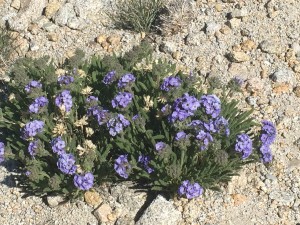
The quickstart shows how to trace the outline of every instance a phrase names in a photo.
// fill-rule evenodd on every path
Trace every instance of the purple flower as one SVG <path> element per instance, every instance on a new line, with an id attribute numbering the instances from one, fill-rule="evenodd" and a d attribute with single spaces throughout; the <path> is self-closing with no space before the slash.
<path id="1" fill-rule="evenodd" d="M 30 176 L 31 174 L 31 172 L 30 171 L 26 171 L 25 174 L 26 176 Z"/>
<path id="2" fill-rule="evenodd" d="M 127 92 L 119 92 L 117 96 L 112 100 L 112 104 L 113 108 L 120 107 L 120 108 L 124 108 L 130 103 L 131 103 L 133 96 L 131 93 Z"/>
<path id="3" fill-rule="evenodd" d="M 58 160 L 57 165 L 59 169 L 60 170 L 64 173 L 66 174 L 70 174 L 70 175 L 74 174 L 77 168 L 75 164 L 75 157 L 71 154 L 65 154 L 67 153 L 60 155 L 59 159 Z"/>
<path id="4" fill-rule="evenodd" d="M 233 81 L 235 85 L 240 86 L 242 86 L 244 84 L 244 80 L 242 78 L 238 77 L 235 77 L 231 80 Z"/>
<path id="5" fill-rule="evenodd" d="M 74 177 L 74 184 L 78 189 L 83 190 L 88 190 L 93 187 L 94 179 L 94 177 L 92 173 L 89 172 L 83 175 L 79 175 L 77 173 Z"/>
<path id="6" fill-rule="evenodd" d="M 165 148 L 166 148 L 167 144 L 166 146 L 166 143 L 162 142 L 157 142 L 155 146 L 156 151 L 160 152 L 161 151 Z"/>
<path id="7" fill-rule="evenodd" d="M 89 96 L 86 98 L 86 102 L 90 102 L 88 103 L 93 102 L 97 102 L 99 100 L 98 97 L 93 96 Z"/>
<path id="8" fill-rule="evenodd" d="M 172 109 L 173 111 L 169 117 L 169 121 L 174 122 L 177 120 L 182 121 L 188 117 L 194 115 L 194 111 L 196 111 L 199 106 L 200 108 L 200 104 L 198 100 L 193 96 L 189 96 L 188 92 L 183 95 L 183 97 L 176 99 L 173 105 Z"/>
<path id="9" fill-rule="evenodd" d="M 217 96 L 213 95 L 203 95 L 200 100 L 200 103 L 202 107 L 204 107 L 206 114 L 211 115 L 213 119 L 214 118 L 218 117 L 221 111 L 221 102 L 219 98 Z"/>
<path id="10" fill-rule="evenodd" d="M 126 74 L 124 75 L 119 79 L 118 83 L 118 87 L 121 88 L 125 87 L 129 84 L 133 83 L 134 82 L 136 78 L 135 79 L 134 75 L 130 74 Z"/>
<path id="11" fill-rule="evenodd" d="M 0 162 L 1 164 L 4 160 L 5 145 L 3 142 L 0 142 Z"/>
<path id="12" fill-rule="evenodd" d="M 148 174 L 149 172 L 149 174 L 153 172 L 155 170 L 151 168 L 147 165 L 150 163 L 150 157 L 148 156 L 140 155 L 138 159 L 138 163 L 139 161 L 147 171 Z"/>
<path id="13" fill-rule="evenodd" d="M 31 88 L 42 88 L 42 84 L 38 81 L 34 81 L 34 80 L 30 82 L 25 86 L 25 90 L 27 93 L 31 92 Z"/>
<path id="14" fill-rule="evenodd" d="M 134 121 L 138 119 L 140 117 L 139 114 L 137 114 L 133 116 L 132 119 Z"/>
<path id="15" fill-rule="evenodd" d="M 202 130 L 200 130 L 196 136 L 196 139 L 200 141 L 200 149 L 201 151 L 207 149 L 209 143 L 213 141 L 213 137 L 210 135 L 211 134 Z"/>
<path id="16" fill-rule="evenodd" d="M 53 152 L 58 154 L 59 155 L 65 154 L 65 150 L 66 144 L 64 140 L 63 141 L 61 136 L 60 136 L 56 138 L 54 138 L 51 142 L 51 144 Z"/>
<path id="17" fill-rule="evenodd" d="M 276 129 L 273 123 L 269 121 L 262 121 L 263 126 L 262 127 L 260 138 L 261 142 L 262 140 L 263 145 L 268 145 L 272 144 L 275 140 L 276 136 Z"/>
<path id="18" fill-rule="evenodd" d="M 246 159 L 252 152 L 252 141 L 248 135 L 246 134 L 242 134 L 238 135 L 236 140 L 235 149 L 238 152 L 243 153 L 242 159 Z"/>
<path id="19" fill-rule="evenodd" d="M 116 136 L 117 134 L 122 132 L 124 128 L 130 125 L 130 122 L 121 114 L 119 114 L 115 117 L 110 119 L 107 123 L 107 127 L 111 136 Z"/>
<path id="20" fill-rule="evenodd" d="M 22 137 L 25 139 L 36 136 L 37 134 L 43 132 L 44 122 L 39 120 L 33 120 L 35 121 L 28 122 L 23 129 L 22 133 Z"/>
<path id="21" fill-rule="evenodd" d="M 104 77 L 102 81 L 104 84 L 108 85 L 114 82 L 116 78 L 116 71 L 111 71 L 107 73 Z"/>
<path id="22" fill-rule="evenodd" d="M 115 171 L 122 177 L 126 179 L 128 178 L 128 170 L 130 170 L 131 166 L 128 161 L 127 156 L 128 155 L 120 155 L 116 160 L 114 166 Z"/>
<path id="23" fill-rule="evenodd" d="M 184 180 L 178 190 L 178 194 L 181 196 L 185 194 L 187 199 L 191 199 L 200 196 L 203 192 L 203 188 L 197 183 L 191 184 L 191 182 L 187 180 Z"/>
<path id="24" fill-rule="evenodd" d="M 61 85 L 67 85 L 74 82 L 74 77 L 66 75 L 62 75 L 64 76 L 60 76 L 58 79 L 58 83 Z"/>
<path id="25" fill-rule="evenodd" d="M 186 138 L 187 134 L 183 131 L 179 131 L 181 132 L 176 133 L 175 140 L 178 141 Z"/>
<path id="26" fill-rule="evenodd" d="M 36 98 L 33 103 L 29 106 L 29 109 L 30 113 L 38 113 L 40 109 L 48 104 L 48 99 L 46 97 L 42 96 L 37 98 Z"/>
<path id="27" fill-rule="evenodd" d="M 55 98 L 55 102 L 56 106 L 61 107 L 65 107 L 66 112 L 69 112 L 71 110 L 72 104 L 72 95 L 71 97 L 70 92 L 69 90 L 65 90 L 63 91 Z"/>
<path id="28" fill-rule="evenodd" d="M 92 106 L 94 107 L 90 107 L 87 111 L 87 115 L 89 116 L 93 116 L 97 121 L 99 125 L 102 125 L 107 122 L 108 116 L 109 111 L 107 110 L 102 109 L 98 106 Z"/>
<path id="29" fill-rule="evenodd" d="M 224 134 L 228 137 L 230 133 L 229 127 L 228 120 L 227 120 L 223 117 L 222 116 L 217 118 L 216 119 L 214 122 L 214 126 L 217 132 L 220 133 L 226 133 Z"/>
<path id="30" fill-rule="evenodd" d="M 161 90 L 168 91 L 171 89 L 169 88 L 178 87 L 180 86 L 182 81 L 181 80 L 179 77 L 171 76 L 164 78 L 162 85 L 160 87 Z"/>
<path id="31" fill-rule="evenodd" d="M 268 163 L 272 161 L 273 157 L 272 153 L 270 152 L 263 154 L 262 158 L 262 162 L 264 163 Z"/>
<path id="32" fill-rule="evenodd" d="M 36 139 L 35 141 L 31 141 L 29 144 L 28 149 L 28 151 L 31 156 L 35 156 L 37 152 L 38 146 L 38 142 Z"/>

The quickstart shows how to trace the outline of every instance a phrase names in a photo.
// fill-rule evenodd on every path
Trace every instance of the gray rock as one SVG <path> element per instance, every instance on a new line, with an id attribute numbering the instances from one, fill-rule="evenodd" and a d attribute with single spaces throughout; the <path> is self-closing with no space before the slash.
<path id="1" fill-rule="evenodd" d="M 293 43 L 291 47 L 294 51 L 297 57 L 300 57 L 300 47 L 299 43 L 295 42 L 296 43 Z"/>
<path id="2" fill-rule="evenodd" d="M 162 52 L 171 54 L 177 50 L 177 46 L 176 43 L 168 41 L 166 41 L 160 45 L 160 51 L 162 51 Z"/>
<path id="3" fill-rule="evenodd" d="M 162 196 L 158 195 L 157 197 L 145 211 L 141 218 L 137 221 L 136 225 L 154 225 L 152 224 L 159 225 L 174 225 L 179 224 L 179 223 L 181 219 L 181 213 L 177 210 L 174 207 L 172 203 L 168 201 L 164 198 Z"/>
<path id="4" fill-rule="evenodd" d="M 231 18 L 240 18 L 248 16 L 248 12 L 247 9 L 243 8 L 244 9 L 236 9 L 231 12 L 230 15 Z"/>
<path id="5" fill-rule="evenodd" d="M 269 194 L 269 198 L 273 200 L 275 200 L 282 204 L 283 205 L 289 205 L 294 202 L 294 196 L 292 194 L 282 191 L 273 191 Z"/>
<path id="6" fill-rule="evenodd" d="M 287 82 L 291 84 L 295 81 L 294 72 L 292 70 L 286 69 L 279 69 L 281 70 L 277 70 L 276 72 L 272 74 L 271 79 L 275 82 Z"/>
<path id="7" fill-rule="evenodd" d="M 246 102 L 250 105 L 256 107 L 257 105 L 257 98 L 253 96 L 250 96 L 246 98 Z"/>
<path id="8" fill-rule="evenodd" d="M 277 42 L 269 40 L 265 40 L 261 42 L 259 46 L 262 51 L 268 53 L 272 54 L 276 54 L 281 52 L 279 44 Z"/>
<path id="9" fill-rule="evenodd" d="M 84 30 L 82 29 L 86 28 L 87 24 L 85 20 L 86 19 L 81 18 L 73 17 L 71 18 L 69 18 L 68 21 L 67 26 L 72 29 L 77 30 Z"/>
<path id="10" fill-rule="evenodd" d="M 31 51 L 35 51 L 39 50 L 39 46 L 34 42 L 31 42 L 29 45 L 30 52 Z"/>
<path id="11" fill-rule="evenodd" d="M 50 207 L 55 207 L 57 206 L 64 201 L 65 201 L 65 198 L 62 196 L 47 196 L 47 202 Z"/>
<path id="12" fill-rule="evenodd" d="M 59 26 L 50 22 L 45 24 L 44 24 L 42 28 L 46 30 L 48 32 L 54 32 L 57 28 L 58 30 Z"/>
<path id="13" fill-rule="evenodd" d="M 75 12 L 77 16 L 86 19 L 90 18 L 89 17 L 98 13 L 103 9 L 103 5 L 102 1 L 88 0 L 74 0 L 70 2 L 73 3 Z"/>
<path id="14" fill-rule="evenodd" d="M 66 25 L 67 24 L 69 19 L 75 17 L 76 17 L 76 13 L 75 13 L 73 4 L 69 3 L 66 3 L 65 5 L 61 7 L 58 11 L 53 17 L 54 22 L 59 25 L 62 26 Z"/>
<path id="15" fill-rule="evenodd" d="M 210 22 L 206 23 L 206 28 L 205 30 L 207 35 L 214 35 L 215 33 L 216 32 L 220 30 L 221 29 L 221 25 L 214 22 Z"/>

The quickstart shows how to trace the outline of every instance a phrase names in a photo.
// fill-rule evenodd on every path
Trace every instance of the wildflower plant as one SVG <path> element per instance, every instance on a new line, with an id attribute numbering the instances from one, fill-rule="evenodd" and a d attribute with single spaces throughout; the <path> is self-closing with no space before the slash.
<path id="1" fill-rule="evenodd" d="M 109 59 L 95 57 L 76 68 L 69 68 L 57 71 L 50 63 L 41 70 L 35 69 L 26 70 L 26 80 L 17 78 L 18 74 L 13 72 L 10 74 L 13 81 L 8 84 L 10 95 L 14 94 L 16 98 L 8 98 L 1 103 L 0 126 L 4 136 L 0 143 L 0 162 L 7 158 L 14 158 L 21 162 L 23 173 L 23 183 L 26 188 L 40 195 L 54 193 L 62 193 L 71 197 L 75 197 L 98 184 L 108 180 L 113 181 L 132 180 L 142 188 L 174 194 L 191 199 L 199 196 L 207 189 L 217 190 L 220 184 L 229 181 L 246 164 L 260 160 L 268 164 L 272 159 L 270 146 L 275 140 L 276 130 L 272 122 L 264 121 L 260 133 L 258 132 L 260 124 L 254 121 L 251 115 L 252 111 L 243 111 L 238 108 L 238 101 L 230 99 L 230 93 L 237 87 L 231 88 L 232 82 L 217 96 L 213 87 L 204 92 L 199 88 L 199 79 L 194 75 L 175 71 L 175 66 L 166 65 L 162 60 L 154 62 L 151 67 L 137 69 L 134 65 L 130 64 L 127 59 L 114 57 Z"/>

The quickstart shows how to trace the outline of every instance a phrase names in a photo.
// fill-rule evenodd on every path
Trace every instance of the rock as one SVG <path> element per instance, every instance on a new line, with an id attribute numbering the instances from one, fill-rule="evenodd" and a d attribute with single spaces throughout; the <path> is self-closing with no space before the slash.
<path id="1" fill-rule="evenodd" d="M 273 87 L 273 93 L 279 94 L 284 93 L 286 93 L 290 91 L 291 89 L 290 85 L 286 83 L 278 83 L 280 84 L 275 84 Z"/>
<path id="2" fill-rule="evenodd" d="M 50 41 L 57 42 L 58 40 L 58 35 L 55 33 L 49 33 L 47 36 L 48 40 Z"/>
<path id="3" fill-rule="evenodd" d="M 219 3 L 215 5 L 215 9 L 219 12 L 221 12 L 223 8 L 221 3 L 220 5 Z"/>
<path id="4" fill-rule="evenodd" d="M 97 208 L 94 212 L 95 217 L 97 218 L 100 223 L 104 223 L 109 221 L 108 216 L 109 215 L 113 212 L 112 211 L 111 207 L 107 204 L 103 204 Z"/>
<path id="5" fill-rule="evenodd" d="M 67 24 L 69 19 L 75 17 L 76 17 L 73 4 L 72 4 L 68 2 L 69 3 L 67 3 L 61 7 L 53 17 L 54 22 L 58 25 L 61 26 L 63 26 Z"/>
<path id="6" fill-rule="evenodd" d="M 29 48 L 31 51 L 35 51 L 39 50 L 39 46 L 34 42 L 30 42 L 29 47 Z"/>
<path id="7" fill-rule="evenodd" d="M 21 8 L 21 0 L 13 0 L 10 6 L 18 10 Z"/>
<path id="8" fill-rule="evenodd" d="M 160 195 L 158 195 L 154 201 L 151 204 L 145 211 L 141 217 L 137 222 L 136 225 L 154 225 L 152 224 L 159 225 L 172 225 L 179 224 L 179 223 L 181 219 L 181 213 L 177 210 L 175 209 L 174 205 L 170 202 L 168 201 Z"/>
<path id="9" fill-rule="evenodd" d="M 94 16 L 101 13 L 101 9 L 102 11 L 104 7 L 103 4 L 106 4 L 102 2 L 104 1 L 86 0 L 71 0 L 73 1 L 69 1 L 74 5 L 74 9 L 77 16 L 84 19 L 90 19 Z"/>
<path id="10" fill-rule="evenodd" d="M 254 49 L 255 49 L 256 46 L 254 41 L 253 41 L 249 39 L 248 39 L 241 44 L 241 49 L 244 51 L 250 51 Z"/>
<path id="11" fill-rule="evenodd" d="M 57 206 L 61 203 L 65 201 L 65 198 L 62 196 L 47 196 L 47 201 L 48 205 L 52 208 Z"/>
<path id="12" fill-rule="evenodd" d="M 162 52 L 171 54 L 177 50 L 177 44 L 173 42 L 167 41 L 165 42 L 160 45 L 160 49 Z"/>
<path id="13" fill-rule="evenodd" d="M 42 13 L 47 4 L 47 0 L 28 0 L 26 1 L 21 1 L 21 9 L 20 9 L 18 14 L 9 18 L 8 17 L 7 23 L 10 30 L 21 32 L 27 29 L 28 27 L 30 22 L 38 18 Z"/>
<path id="14" fill-rule="evenodd" d="M 99 206 L 102 202 L 103 201 L 99 194 L 100 193 L 98 193 L 94 191 L 87 191 L 86 193 L 85 191 L 84 198 L 86 203 L 94 207 L 95 207 Z"/>
<path id="15" fill-rule="evenodd" d="M 239 194 L 234 194 L 232 195 L 231 195 L 234 201 L 234 206 L 238 206 L 244 203 L 245 201 L 246 203 L 247 197 L 245 195 Z"/>
<path id="16" fill-rule="evenodd" d="M 205 24 L 207 25 L 206 26 L 205 30 L 207 35 L 213 35 L 218 31 L 221 29 L 221 25 L 214 22 L 209 22 Z"/>
<path id="17" fill-rule="evenodd" d="M 32 34 L 34 35 L 38 34 L 39 30 L 39 26 L 36 24 L 32 24 L 28 27 L 28 31 Z"/>
<path id="18" fill-rule="evenodd" d="M 274 73 L 272 74 L 271 79 L 275 82 L 284 82 L 293 83 L 295 79 L 294 74 L 294 72 L 288 69 L 282 69 L 278 70 Z"/>
<path id="19" fill-rule="evenodd" d="M 232 51 L 232 52 L 228 54 L 228 57 L 231 62 L 245 62 L 250 60 L 250 58 L 246 53 L 242 52 Z"/>
<path id="20" fill-rule="evenodd" d="M 257 98 L 253 96 L 250 96 L 246 98 L 246 102 L 250 105 L 254 107 L 258 106 L 257 105 Z"/>
<path id="21" fill-rule="evenodd" d="M 28 51 L 29 47 L 29 44 L 27 40 L 26 39 L 19 36 L 17 36 L 15 40 L 12 45 L 13 45 L 13 46 L 16 50 L 16 51 L 19 56 L 24 56 L 24 54 Z"/>
<path id="22" fill-rule="evenodd" d="M 269 198 L 273 200 L 276 200 L 277 202 L 282 204 L 283 205 L 287 205 L 287 206 L 294 202 L 294 197 L 293 195 L 288 193 L 284 191 L 273 191 L 269 194 Z"/>
<path id="23" fill-rule="evenodd" d="M 246 8 L 242 8 L 244 9 L 236 9 L 231 12 L 230 15 L 231 18 L 240 18 L 248 16 L 248 12 Z"/>
<path id="24" fill-rule="evenodd" d="M 96 37 L 96 42 L 100 44 L 106 42 L 106 36 L 104 35 L 100 35 Z"/>
<path id="25" fill-rule="evenodd" d="M 259 45 L 260 49 L 264 52 L 272 54 L 277 54 L 281 52 L 280 47 L 276 42 L 269 40 L 266 40 L 262 41 Z"/>
<path id="26" fill-rule="evenodd" d="M 48 18 L 50 19 L 59 9 L 61 6 L 62 5 L 58 2 L 52 2 L 54 3 L 49 3 L 46 7 L 44 11 L 44 15 Z"/>
<path id="27" fill-rule="evenodd" d="M 246 88 L 249 92 L 259 92 L 264 89 L 264 85 L 261 79 L 257 78 L 251 78 L 247 81 Z"/>
<path id="28" fill-rule="evenodd" d="M 108 37 L 107 37 L 106 41 L 111 45 L 115 46 L 119 46 L 121 41 L 121 37 L 117 35 L 112 35 Z"/>
<path id="29" fill-rule="evenodd" d="M 179 60 L 181 57 L 181 55 L 179 51 L 175 51 L 177 52 L 173 52 L 172 55 L 173 59 Z"/>
<path id="30" fill-rule="evenodd" d="M 298 64 L 296 64 L 293 68 L 294 72 L 299 73 L 300 73 L 300 63 Z"/>
<path id="31" fill-rule="evenodd" d="M 300 44 L 296 42 L 292 44 L 291 47 L 294 51 L 297 57 L 300 57 Z"/>
<path id="32" fill-rule="evenodd" d="M 43 25 L 43 29 L 47 31 L 48 32 L 54 32 L 57 28 L 58 30 L 59 26 L 50 22 L 48 23 L 47 23 Z"/>
<path id="33" fill-rule="evenodd" d="M 71 18 L 69 18 L 67 24 L 68 27 L 75 30 L 82 30 L 87 26 L 86 22 L 83 18 L 73 17 Z"/>
<path id="34" fill-rule="evenodd" d="M 231 19 L 226 23 L 231 29 L 235 29 L 239 27 L 240 27 L 241 21 L 241 20 L 237 18 L 233 18 Z"/>
<path id="35" fill-rule="evenodd" d="M 294 88 L 293 92 L 294 92 L 296 96 L 300 98 L 300 86 L 298 86 Z"/>
<path id="36" fill-rule="evenodd" d="M 221 33 L 225 35 L 229 34 L 231 31 L 231 29 L 226 25 L 224 25 L 220 30 Z"/>

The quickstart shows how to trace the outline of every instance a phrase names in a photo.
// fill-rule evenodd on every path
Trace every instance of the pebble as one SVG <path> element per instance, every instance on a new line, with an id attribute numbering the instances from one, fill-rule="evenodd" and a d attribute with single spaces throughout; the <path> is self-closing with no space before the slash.
<path id="1" fill-rule="evenodd" d="M 52 18 L 53 14 L 54 16 L 56 12 L 60 9 L 61 5 L 60 3 L 55 1 L 56 2 L 49 3 L 46 7 L 44 11 L 44 15 L 48 18 L 50 18 L 48 19 Z"/>
<path id="2" fill-rule="evenodd" d="M 221 29 L 221 25 L 214 22 L 209 22 L 205 24 L 207 25 L 206 26 L 205 30 L 207 35 L 213 35 L 218 31 Z"/>
<path id="3" fill-rule="evenodd" d="M 294 201 L 294 197 L 293 195 L 288 193 L 284 191 L 273 191 L 269 194 L 269 198 L 273 200 L 275 200 L 279 203 L 283 205 L 289 206 L 287 205 L 289 205 Z"/>
<path id="4" fill-rule="evenodd" d="M 249 39 L 245 40 L 241 45 L 241 49 L 244 51 L 250 51 L 256 48 L 256 46 L 255 42 Z"/>
<path id="5" fill-rule="evenodd" d="M 59 9 L 53 17 L 54 22 L 58 25 L 61 26 L 63 26 L 67 24 L 69 19 L 72 18 L 76 17 L 73 4 L 69 3 L 66 3 Z"/>
<path id="6" fill-rule="evenodd" d="M 70 28 L 74 30 L 84 30 L 82 29 L 86 28 L 87 24 L 85 20 L 82 18 L 74 17 L 70 17 L 72 18 L 69 18 L 66 25 Z"/>
<path id="7" fill-rule="evenodd" d="M 63 196 L 59 196 L 60 195 L 56 196 L 47 196 L 47 202 L 48 206 L 50 206 L 52 208 L 57 206 L 64 201 L 65 201 L 65 198 Z"/>
<path id="8" fill-rule="evenodd" d="M 99 193 L 94 191 L 87 191 L 86 193 L 85 191 L 84 198 L 86 203 L 94 207 L 96 207 L 100 205 L 103 201 L 102 198 L 101 198 Z"/>
<path id="9" fill-rule="evenodd" d="M 259 45 L 260 49 L 264 52 L 272 54 L 277 54 L 281 52 L 280 47 L 277 43 L 277 42 L 269 40 L 266 40 L 262 41 Z"/>
<path id="10" fill-rule="evenodd" d="M 294 74 L 294 72 L 289 69 L 279 69 L 271 75 L 271 79 L 275 82 L 279 82 L 279 83 L 283 82 L 287 82 L 291 84 L 293 83 L 295 79 Z"/>
<path id="11" fill-rule="evenodd" d="M 58 35 L 55 33 L 49 33 L 47 36 L 48 40 L 50 41 L 57 42 L 58 40 Z"/>
<path id="12" fill-rule="evenodd" d="M 232 52 L 228 54 L 228 57 L 231 62 L 237 62 L 237 63 L 249 61 L 250 59 L 250 57 L 245 53 L 244 52 L 232 51 Z"/>
<path id="13" fill-rule="evenodd" d="M 248 16 L 248 12 L 247 9 L 243 8 L 244 9 L 236 9 L 231 12 L 230 15 L 231 18 L 242 18 Z"/>
<path id="14" fill-rule="evenodd" d="M 298 98 L 300 98 L 300 86 L 296 86 L 298 87 L 295 87 L 293 91 Z"/>
<path id="15" fill-rule="evenodd" d="M 10 6 L 16 9 L 17 10 L 19 10 L 21 6 L 21 0 L 14 0 L 12 1 Z"/>
<path id="16" fill-rule="evenodd" d="M 52 32 L 56 31 L 59 27 L 59 26 L 51 22 L 47 22 L 49 23 L 45 23 L 43 26 L 43 30 L 44 29 L 48 32 Z"/>
<path id="17" fill-rule="evenodd" d="M 107 204 L 105 204 L 107 203 L 103 204 L 97 208 L 94 212 L 95 217 L 97 218 L 100 223 L 104 223 L 109 221 L 108 216 L 109 215 L 113 212 L 112 211 L 111 207 Z"/>
<path id="18" fill-rule="evenodd" d="M 232 29 L 237 29 L 239 26 L 240 28 L 241 20 L 237 18 L 233 18 L 231 19 L 227 22 L 227 25 Z"/>

